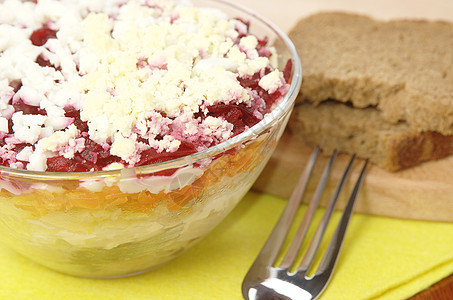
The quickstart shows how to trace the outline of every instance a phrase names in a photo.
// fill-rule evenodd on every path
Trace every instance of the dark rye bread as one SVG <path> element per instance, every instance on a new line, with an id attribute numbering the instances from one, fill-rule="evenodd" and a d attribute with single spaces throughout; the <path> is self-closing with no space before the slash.
<path id="1" fill-rule="evenodd" d="M 324 151 L 330 152 L 336 149 L 349 153 L 355 153 L 359 156 L 369 158 L 371 162 L 389 171 L 395 171 L 414 166 L 425 161 L 441 158 L 453 153 L 453 135 L 445 136 L 433 131 L 420 133 L 410 128 L 404 121 L 393 125 L 382 118 L 382 113 L 375 108 L 356 108 L 333 101 L 326 101 L 316 106 L 312 103 L 305 101 L 296 105 L 289 123 L 289 127 L 294 137 L 304 143 L 312 146 L 320 145 Z"/>
<path id="2" fill-rule="evenodd" d="M 395 124 L 401 121 L 406 122 L 411 129 L 417 132 L 434 131 L 445 135 L 453 134 L 453 24 L 445 22 L 432 22 L 416 20 L 377 21 L 368 17 L 344 13 L 334 12 L 330 13 L 320 13 L 301 20 L 289 33 L 299 52 L 303 67 L 303 80 L 301 92 L 304 100 L 319 103 L 328 99 L 351 103 L 355 107 L 362 107 L 372 106 L 381 111 L 381 116 L 385 121 Z"/>

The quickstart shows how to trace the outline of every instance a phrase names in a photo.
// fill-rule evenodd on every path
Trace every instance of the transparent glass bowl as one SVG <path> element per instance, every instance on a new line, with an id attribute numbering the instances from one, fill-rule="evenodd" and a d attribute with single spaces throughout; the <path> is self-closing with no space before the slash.
<path id="1" fill-rule="evenodd" d="M 283 68 L 288 60 L 292 60 L 291 87 L 283 100 L 260 122 L 246 131 L 223 143 L 200 152 L 168 162 L 128 169 L 87 173 L 64 173 L 36 172 L 0 167 L 0 240 L 18 252 L 34 261 L 57 271 L 76 276 L 101 278 L 126 276 L 143 272 L 157 267 L 180 255 L 214 228 L 235 206 L 253 184 L 271 155 L 285 127 L 301 82 L 301 66 L 295 48 L 285 34 L 261 17 L 250 11 L 225 1 L 199 0 L 193 1 L 195 5 L 220 8 L 230 16 L 250 21 L 250 31 L 259 37 L 267 37 L 279 54 L 279 69 Z"/>

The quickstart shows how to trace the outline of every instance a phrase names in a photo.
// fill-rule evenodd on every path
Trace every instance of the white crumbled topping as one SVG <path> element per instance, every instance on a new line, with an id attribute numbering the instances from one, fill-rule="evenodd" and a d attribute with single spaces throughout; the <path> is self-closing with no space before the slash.
<path id="1" fill-rule="evenodd" d="M 258 40 L 255 36 L 251 35 L 243 37 L 242 37 L 239 44 L 243 49 L 248 50 L 255 50 L 258 44 Z"/>
<path id="2" fill-rule="evenodd" d="M 261 87 L 269 93 L 273 93 L 274 92 L 279 88 L 283 86 L 283 81 L 282 81 L 280 72 L 278 70 L 274 70 L 261 78 L 258 84 Z"/>
<path id="3" fill-rule="evenodd" d="M 8 120 L 6 118 L 2 117 L 0 117 L 0 132 L 7 133 L 8 131 Z"/>
<path id="4" fill-rule="evenodd" d="M 119 133 L 115 135 L 114 141 L 110 150 L 111 154 L 118 156 L 125 160 L 127 160 L 134 154 L 135 150 L 135 141 L 125 138 L 120 134 Z"/>
<path id="5" fill-rule="evenodd" d="M 13 88 L 10 85 L 9 87 L 8 80 L 4 78 L 0 80 L 0 105 L 6 105 L 10 99 L 14 94 Z M 1 24 L 0 26 L 1 28 Z M 0 36 L 1 38 L 1 34 Z"/>
<path id="6" fill-rule="evenodd" d="M 262 57 L 255 58 L 257 59 L 247 61 L 238 68 L 239 73 L 242 74 L 251 76 L 267 67 L 269 63 L 269 59 Z"/>
<path id="7" fill-rule="evenodd" d="M 234 46 L 230 48 L 227 54 L 227 57 L 231 60 L 238 65 L 244 64 L 247 58 L 247 57 L 246 53 L 242 52 L 239 48 L 238 46 L 234 45 Z"/>
<path id="8" fill-rule="evenodd" d="M 32 170 L 46 170 L 46 157 L 61 155 L 69 159 L 84 148 L 83 142 L 86 137 L 102 145 L 109 144 L 108 151 L 131 165 L 139 160 L 141 150 L 152 148 L 159 152 L 176 152 L 183 141 L 202 134 L 213 136 L 203 140 L 221 142 L 232 136 L 233 125 L 220 118 L 208 117 L 202 122 L 194 117 L 199 111 L 206 112 L 207 107 L 218 104 L 243 104 L 250 107 L 255 96 L 251 90 L 241 86 L 237 78 L 262 72 L 271 65 L 274 69 L 277 55 L 271 48 L 272 56 L 259 56 L 257 49 L 259 42 L 257 37 L 248 34 L 247 26 L 241 21 L 227 18 L 226 14 L 216 9 L 195 7 L 187 1 L 155 0 L 39 0 L 36 4 L 31 1 L 5 0 L 0 2 L 0 132 L 8 133 L 8 119 L 12 119 L 14 137 L 21 142 L 35 144 L 35 149 L 24 148 L 19 156 L 30 162 L 25 168 Z M 275 70 L 260 80 L 259 85 L 270 94 L 284 84 L 283 77 L 279 71 Z M 43 46 L 34 46 L 29 38 L 35 31 L 45 27 L 56 31 L 56 38 L 49 38 Z M 88 124 L 88 136 L 83 136 L 73 123 L 75 119 L 64 116 L 67 106 L 80 110 L 80 118 Z M 42 110 L 46 114 L 34 115 L 14 111 L 13 104 L 19 101 Z M 169 131 L 170 124 L 180 124 L 181 133 Z M 37 62 L 38 57 L 54 67 L 42 67 Z M 10 84 L 16 81 L 22 82 L 16 93 Z M 138 142 L 137 134 L 148 141 L 148 145 Z M 113 163 L 110 167 L 117 168 L 119 163 Z"/>
<path id="9" fill-rule="evenodd" d="M 9 100 L 14 96 L 14 92 L 13 88 L 8 85 L 8 80 L 4 79 L 0 81 L 0 116 L 7 119 L 11 118 L 12 114 L 14 113 L 14 109 L 12 105 L 9 105 Z"/>
<path id="10" fill-rule="evenodd" d="M 90 130 L 90 137 L 97 142 L 104 142 L 117 132 L 121 132 L 127 139 L 134 127 L 147 117 L 147 111 L 158 110 L 172 117 L 176 117 L 182 113 L 197 113 L 201 104 L 212 105 L 216 103 L 233 101 L 248 103 L 251 98 L 248 92 L 242 88 L 236 78 L 237 63 L 223 56 L 233 44 L 231 40 L 224 38 L 234 30 L 222 13 L 212 14 L 212 10 L 204 10 L 191 7 L 179 7 L 175 10 L 180 16 L 172 24 L 152 17 L 152 9 L 147 13 L 133 0 L 120 9 L 119 21 L 115 24 L 104 14 L 91 14 L 84 20 L 85 40 L 88 49 L 97 56 L 97 60 L 91 55 L 88 59 L 97 62 L 96 76 L 84 76 L 80 89 L 88 91 L 82 107 L 82 119 L 89 122 Z M 139 57 L 148 57 L 144 64 L 149 63 L 154 70 L 144 69 L 137 66 Z M 175 143 L 158 142 L 160 148 L 168 144 L 167 152 L 174 148 Z M 200 50 L 206 58 L 199 59 Z M 106 89 L 112 90 L 113 94 L 106 93 Z"/>
<path id="11" fill-rule="evenodd" d="M 156 148 L 158 152 L 166 151 L 171 152 L 176 151 L 180 145 L 181 143 L 182 142 L 170 135 L 166 135 L 162 140 L 153 140 L 149 143 L 151 147 Z"/>
<path id="12" fill-rule="evenodd" d="M 79 133 L 79 131 L 74 124 L 70 124 L 65 131 L 56 131 L 50 136 L 42 139 L 37 143 L 37 147 L 41 148 L 44 151 L 50 151 L 54 152 L 59 150 L 59 148 L 63 147 L 69 144 L 71 140 L 75 140 Z"/>
<path id="13" fill-rule="evenodd" d="M 211 57 L 213 58 L 208 58 L 199 60 L 194 67 L 193 70 L 195 74 L 203 74 L 201 73 L 209 72 L 211 68 L 219 67 L 223 68 L 225 70 L 233 72 L 233 71 L 237 70 L 238 66 L 235 62 L 226 58 L 222 57 Z"/>
<path id="14" fill-rule="evenodd" d="M 40 107 L 45 109 L 47 113 L 47 118 L 45 123 L 46 127 L 52 128 L 53 131 L 62 130 L 63 130 L 72 124 L 73 120 L 72 118 L 66 117 L 65 118 L 65 113 L 64 109 L 61 108 L 52 104 L 52 103 L 47 104 L 45 103 L 49 101 L 42 101 Z"/>
<path id="15" fill-rule="evenodd" d="M 228 122 L 224 120 L 219 119 L 219 118 L 208 117 L 203 121 L 202 126 L 204 130 L 204 132 L 203 133 L 208 136 L 213 136 L 220 139 L 228 139 L 232 134 L 233 125 Z"/>
<path id="16" fill-rule="evenodd" d="M 8 24 L 0 24 L 0 51 L 3 51 L 7 49 L 7 48 L 15 45 L 24 43 L 24 42 L 28 44 L 28 39 L 27 32 L 25 31 Z"/>
<path id="17" fill-rule="evenodd" d="M 43 130 L 42 126 L 46 120 L 46 117 L 41 115 L 24 115 L 22 111 L 14 113 L 12 117 L 14 134 L 16 138 L 23 142 L 33 144 L 37 142 Z"/>
<path id="18" fill-rule="evenodd" d="M 29 157 L 29 165 L 28 163 L 27 168 L 28 170 L 39 171 L 45 171 L 47 166 L 46 167 L 46 163 L 47 157 L 39 148 L 33 152 Z"/>
<path id="19" fill-rule="evenodd" d="M 26 161 L 27 163 L 30 159 L 30 157 L 33 153 L 33 148 L 30 146 L 26 146 L 16 155 L 16 159 L 22 161 Z"/>
<path id="20" fill-rule="evenodd" d="M 44 20 L 42 15 L 38 15 L 33 7 L 33 5 L 30 1 L 4 0 L 1 7 L 0 12 L 0 23 L 7 24 L 20 24 L 27 27 L 36 27 L 40 25 Z M 12 13 L 16 11 L 18 13 Z"/>
<path id="21" fill-rule="evenodd" d="M 250 103 L 251 97 L 248 93 L 248 91 L 244 89 L 236 79 L 237 74 L 225 70 L 221 65 L 212 65 L 208 68 L 203 69 L 199 69 L 194 73 L 199 76 L 195 80 L 191 79 L 187 80 L 192 84 L 186 88 L 185 92 L 181 96 L 181 101 L 191 103 L 191 99 L 200 99 L 206 96 L 205 105 L 211 105 L 222 102 L 227 103 L 233 102 L 240 103 Z"/>

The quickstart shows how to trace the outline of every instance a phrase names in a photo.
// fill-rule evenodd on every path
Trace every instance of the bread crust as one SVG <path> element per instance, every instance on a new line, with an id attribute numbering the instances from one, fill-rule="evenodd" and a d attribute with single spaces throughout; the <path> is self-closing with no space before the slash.
<path id="1" fill-rule="evenodd" d="M 382 117 L 382 113 L 377 108 L 356 108 L 333 101 L 325 101 L 318 105 L 306 101 L 298 103 L 294 109 L 288 127 L 296 139 L 305 144 L 313 146 L 318 145 L 329 153 L 335 149 L 348 153 L 355 153 L 359 156 L 369 158 L 371 162 L 389 171 L 397 171 L 414 166 L 426 161 L 442 158 L 453 153 L 453 135 L 443 135 L 433 131 L 421 132 L 413 130 L 405 121 L 394 124 L 389 123 Z"/>

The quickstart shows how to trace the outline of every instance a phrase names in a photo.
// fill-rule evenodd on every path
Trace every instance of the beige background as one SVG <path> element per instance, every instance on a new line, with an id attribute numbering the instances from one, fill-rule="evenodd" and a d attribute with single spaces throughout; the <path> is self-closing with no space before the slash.
<path id="1" fill-rule="evenodd" d="M 434 20 L 453 20 L 453 0 L 230 0 L 252 9 L 256 11 L 287 32 L 294 26 L 298 19 L 318 11 L 337 10 L 368 14 L 380 19 L 405 18 L 420 18 Z"/>

